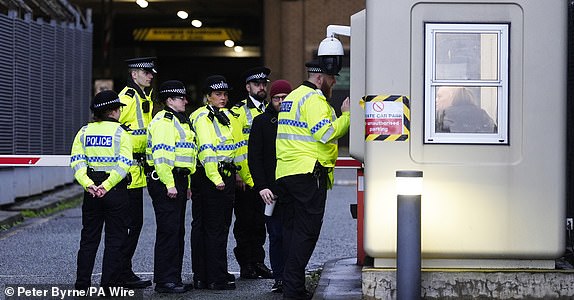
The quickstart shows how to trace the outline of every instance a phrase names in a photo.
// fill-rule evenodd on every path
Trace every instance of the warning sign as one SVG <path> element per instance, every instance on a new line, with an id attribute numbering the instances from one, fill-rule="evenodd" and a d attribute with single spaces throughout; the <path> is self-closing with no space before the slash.
<path id="1" fill-rule="evenodd" d="M 362 99 L 362 104 L 365 110 L 365 136 L 367 141 L 377 140 L 392 141 L 403 141 L 408 140 L 410 125 L 410 114 L 409 101 L 406 96 L 388 95 L 380 95 L 376 96 L 367 96 Z"/>
<path id="2" fill-rule="evenodd" d="M 403 104 L 396 102 L 369 102 L 366 104 L 365 121 L 365 126 L 366 134 L 384 134 L 388 135 L 393 134 L 402 134 L 403 120 Z"/>

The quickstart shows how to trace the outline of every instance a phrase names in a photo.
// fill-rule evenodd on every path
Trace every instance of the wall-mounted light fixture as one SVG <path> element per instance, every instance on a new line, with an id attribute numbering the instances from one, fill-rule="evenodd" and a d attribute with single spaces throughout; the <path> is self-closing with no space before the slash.
<path id="1" fill-rule="evenodd" d="M 397 203 L 397 271 L 396 275 L 397 299 L 421 299 L 421 198 L 423 183 L 423 171 L 408 171 L 396 171 Z"/>
<path id="2" fill-rule="evenodd" d="M 202 22 L 200 20 L 196 19 L 195 19 L 191 21 L 191 25 L 196 28 L 198 28 L 202 27 Z"/>
<path id="3" fill-rule="evenodd" d="M 141 8 L 145 8 L 148 7 L 149 3 L 145 0 L 136 0 L 136 4 L 138 4 Z"/>
<path id="4" fill-rule="evenodd" d="M 182 19 L 187 19 L 189 15 L 188 14 L 186 11 L 181 11 L 181 10 L 177 12 L 177 16 Z"/>

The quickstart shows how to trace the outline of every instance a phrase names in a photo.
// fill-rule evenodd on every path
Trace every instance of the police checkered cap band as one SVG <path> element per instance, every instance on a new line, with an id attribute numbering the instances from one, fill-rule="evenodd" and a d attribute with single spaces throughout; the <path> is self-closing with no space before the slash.
<path id="1" fill-rule="evenodd" d="M 184 89 L 166 89 L 168 90 L 163 90 L 159 92 L 161 93 L 173 93 L 186 94 L 186 90 Z"/>
<path id="2" fill-rule="evenodd" d="M 154 68 L 154 63 L 152 62 L 140 62 L 136 63 L 128 64 L 128 67 L 131 68 L 147 68 L 149 69 Z"/>
<path id="3" fill-rule="evenodd" d="M 222 81 L 218 83 L 211 84 L 210 87 L 213 90 L 217 90 L 228 89 L 229 87 L 227 83 L 223 81 Z"/>
<path id="4" fill-rule="evenodd" d="M 321 73 L 323 72 L 321 68 L 319 67 L 308 67 L 307 70 L 308 72 L 313 73 Z"/>
<path id="5" fill-rule="evenodd" d="M 261 73 L 251 75 L 246 78 L 246 82 L 248 82 L 252 80 L 254 80 L 267 79 L 267 75 L 265 73 L 261 72 Z"/>
<path id="6" fill-rule="evenodd" d="M 112 104 L 117 103 L 121 103 L 119 98 L 116 98 L 116 99 L 101 103 L 94 104 L 93 106 L 94 108 L 98 108 Z"/>

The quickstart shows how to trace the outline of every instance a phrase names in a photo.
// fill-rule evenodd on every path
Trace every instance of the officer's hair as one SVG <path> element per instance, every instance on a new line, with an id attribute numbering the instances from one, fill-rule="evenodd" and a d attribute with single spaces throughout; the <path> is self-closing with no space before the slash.
<path id="1" fill-rule="evenodd" d="M 95 122 L 101 121 L 107 117 L 109 117 L 113 111 L 114 111 L 118 108 L 113 108 L 115 109 L 98 110 L 93 112 L 93 118 Z"/>

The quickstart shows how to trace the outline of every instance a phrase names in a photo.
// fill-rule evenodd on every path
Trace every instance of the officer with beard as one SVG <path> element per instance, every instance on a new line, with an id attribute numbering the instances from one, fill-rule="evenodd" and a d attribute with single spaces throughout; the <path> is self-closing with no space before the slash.
<path id="1" fill-rule="evenodd" d="M 273 279 L 272 271 L 264 264 L 265 252 L 263 246 L 265 242 L 266 236 L 264 213 L 264 204 L 258 196 L 257 192 L 251 188 L 247 186 L 237 176 L 236 193 L 236 197 L 234 205 L 235 216 L 236 218 L 233 231 L 236 242 L 234 253 L 240 267 L 240 277 L 248 279 L 255 279 L 260 278 Z M 253 119 L 264 112 L 266 103 L 267 93 L 268 77 L 271 72 L 269 68 L 263 67 L 258 67 L 247 70 L 243 75 L 245 80 L 245 86 L 249 96 L 235 105 L 232 109 L 232 111 L 236 117 L 242 131 L 245 141 L 248 142 Z"/>
<path id="2" fill-rule="evenodd" d="M 284 255 L 283 285 L 284 299 L 311 299 L 312 295 L 305 289 L 305 268 L 312 254 L 319 236 L 324 215 L 327 192 L 333 185 L 333 171 L 338 154 L 337 140 L 348 132 L 350 123 L 349 98 L 345 99 L 341 107 L 342 115 L 337 118 L 335 111 L 328 101 L 332 94 L 332 89 L 336 82 L 336 76 L 340 70 L 341 65 L 323 65 L 317 62 L 306 63 L 309 79 L 288 94 L 282 103 L 278 117 L 276 144 L 277 163 L 276 172 L 277 183 L 279 187 L 278 207 L 282 222 Z"/>

